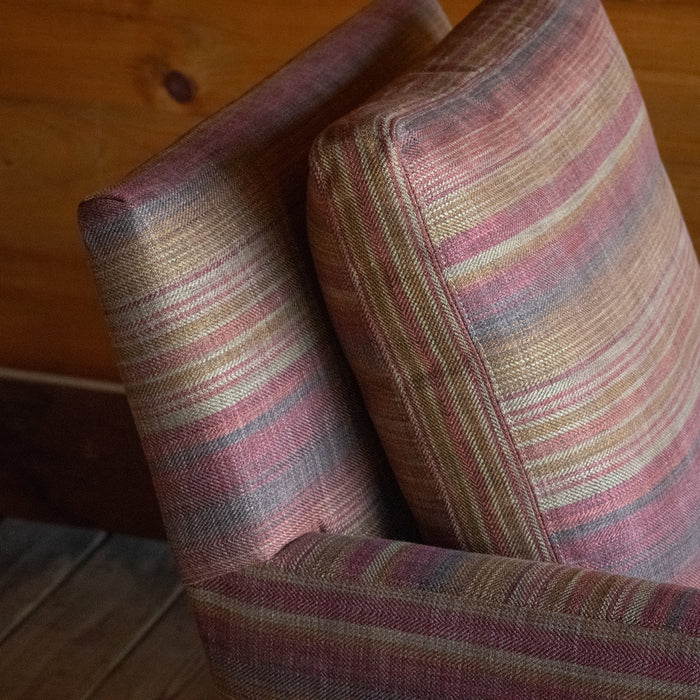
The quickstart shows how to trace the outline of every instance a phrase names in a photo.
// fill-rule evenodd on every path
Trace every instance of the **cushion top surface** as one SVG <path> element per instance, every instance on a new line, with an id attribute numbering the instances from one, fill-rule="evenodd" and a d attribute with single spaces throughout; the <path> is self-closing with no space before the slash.
<path id="1" fill-rule="evenodd" d="M 558 561 L 655 579 L 700 584 L 700 319 L 698 263 L 658 153 L 644 105 L 627 61 L 598 0 L 486 0 L 429 57 L 368 104 L 330 127 L 317 142 L 313 152 L 309 216 L 312 249 L 331 315 L 403 489 L 428 541 L 484 552 Z"/>

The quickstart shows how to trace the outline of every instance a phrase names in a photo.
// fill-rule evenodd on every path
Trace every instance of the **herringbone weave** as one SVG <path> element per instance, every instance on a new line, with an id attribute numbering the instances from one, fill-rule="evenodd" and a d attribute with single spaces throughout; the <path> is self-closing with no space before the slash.
<path id="1" fill-rule="evenodd" d="M 431 56 L 372 101 L 325 132 L 313 150 L 309 213 L 312 248 L 328 307 L 405 494 L 428 542 L 494 554 L 563 562 L 657 580 L 700 585 L 700 285 L 697 260 L 656 146 L 645 108 L 630 67 L 598 0 L 486 0 Z"/>
<path id="2" fill-rule="evenodd" d="M 695 700 L 700 692 L 700 591 L 548 563 L 500 558 L 385 540 L 311 534 L 296 540 L 271 561 L 223 576 L 191 594 L 200 619 L 205 620 L 207 646 L 219 669 L 225 669 L 231 698 L 413 699 L 451 698 L 457 700 Z"/>
<path id="3" fill-rule="evenodd" d="M 305 227 L 305 197 L 310 144 L 322 128 L 357 105 L 436 45 L 450 27 L 436 0 L 379 0 L 247 94 L 111 189 L 83 203 L 80 212 L 81 225 L 131 405 L 150 467 L 169 537 L 186 582 L 202 581 L 249 561 L 267 559 L 297 536 L 312 531 L 402 534 L 401 502 L 383 477 L 384 458 L 326 316 L 310 260 Z"/>

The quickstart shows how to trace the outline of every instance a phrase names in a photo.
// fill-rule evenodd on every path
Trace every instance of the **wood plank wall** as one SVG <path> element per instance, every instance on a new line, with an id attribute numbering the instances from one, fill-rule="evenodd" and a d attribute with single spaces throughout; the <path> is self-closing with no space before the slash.
<path id="1" fill-rule="evenodd" d="M 0 515 L 68 523 L 141 536 L 164 537 L 164 529 L 148 469 L 123 389 L 119 384 L 84 380 L 72 381 L 59 375 L 34 374 L 0 369 Z"/>
<path id="2" fill-rule="evenodd" d="M 4 214 L 0 231 L 0 366 L 114 380 L 117 374 L 74 220 L 77 203 L 86 195 L 108 185 L 209 114 L 246 90 L 318 37 L 363 6 L 364 0 L 63 0 L 0 0 L 0 210 Z M 700 130 L 700 3 L 695 0 L 608 0 L 605 5 L 631 60 L 644 92 L 663 156 L 695 240 L 700 241 Z M 444 0 L 443 4 L 453 23 L 461 20 L 477 0 Z"/>

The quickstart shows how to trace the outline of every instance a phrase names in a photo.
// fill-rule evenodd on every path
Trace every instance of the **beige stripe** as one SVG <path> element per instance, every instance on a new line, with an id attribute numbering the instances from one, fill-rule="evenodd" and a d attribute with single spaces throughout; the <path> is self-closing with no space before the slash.
<path id="1" fill-rule="evenodd" d="M 501 398 L 501 405 L 507 413 L 518 411 L 518 422 L 527 419 L 529 413 L 523 413 L 522 409 L 547 397 L 553 397 L 545 408 L 533 407 L 530 413 L 530 425 L 536 425 L 558 415 L 557 403 L 568 403 L 572 398 L 585 397 L 589 401 L 607 389 L 611 376 L 615 374 L 620 363 L 626 362 L 630 353 L 639 354 L 641 348 L 659 341 L 659 333 L 663 332 L 664 319 L 672 313 L 685 314 L 688 302 L 673 297 L 683 278 L 691 286 L 697 286 L 692 269 L 680 270 L 674 275 L 665 274 L 669 267 L 662 265 L 665 269 L 645 272 L 643 277 L 632 274 L 632 277 L 643 282 L 644 289 L 639 289 L 640 284 L 627 283 L 626 275 L 619 279 L 617 269 L 610 272 L 614 279 L 601 280 L 602 292 L 585 296 L 607 299 L 607 303 L 597 305 L 598 322 L 593 328 L 594 332 L 584 338 L 584 330 L 578 320 L 578 316 L 565 312 L 558 314 L 562 335 L 575 336 L 579 344 L 572 344 L 572 352 L 556 344 L 558 329 L 552 328 L 544 334 L 547 340 L 537 343 L 542 353 L 552 353 L 552 348 L 566 357 L 568 365 L 564 369 L 579 366 L 578 372 L 548 384 L 545 388 L 533 394 L 521 394 L 513 399 Z M 609 342 L 614 331 L 624 327 L 628 329 L 622 338 L 592 362 L 585 362 L 589 355 L 585 350 L 595 351 Z M 554 372 L 541 371 L 540 380 L 557 377 Z M 646 290 L 652 289 L 658 279 L 658 286 L 653 298 L 647 297 Z M 594 311 L 582 302 L 584 315 Z M 646 296 L 645 303 L 639 304 L 640 295 Z M 547 414 L 543 419 L 536 416 L 541 411 Z M 668 261 L 651 255 L 662 264 Z M 664 350 L 667 341 L 662 339 Z M 528 385 L 522 382 L 519 389 Z M 614 318 L 614 327 L 610 325 Z"/>
<path id="2" fill-rule="evenodd" d="M 268 338 L 266 351 L 260 346 L 257 353 L 246 352 L 246 357 L 253 360 L 241 367 L 240 349 L 236 347 L 226 348 L 216 360 L 200 367 L 189 365 L 178 369 L 177 383 L 173 383 L 166 377 L 159 377 L 157 386 L 139 386 L 134 389 L 136 405 L 146 433 L 178 427 L 216 413 L 235 404 L 275 377 L 283 373 L 297 360 L 319 343 L 319 334 L 311 329 L 298 328 L 294 335 L 283 335 L 272 348 Z M 186 386 L 190 388 L 188 395 L 179 401 L 170 403 L 165 400 L 169 387 L 177 391 Z M 162 410 L 156 412 L 149 397 L 157 394 L 162 402 Z M 276 314 L 285 324 L 289 324 L 290 318 L 283 307 Z M 250 338 L 238 337 L 236 346 L 251 343 Z M 289 342 L 288 348 L 280 353 L 279 344 Z M 212 366 L 218 370 L 213 373 L 206 373 Z M 148 408 L 141 412 L 142 404 Z M 217 395 L 207 397 L 213 391 Z M 185 402 L 189 405 L 179 408 Z"/>
<path id="3" fill-rule="evenodd" d="M 506 487 L 502 474 L 488 467 L 501 454 L 508 454 L 510 450 L 500 430 L 494 430 L 495 436 L 491 436 L 492 426 L 498 425 L 498 419 L 487 401 L 485 413 L 473 410 L 480 402 L 477 393 L 487 394 L 481 375 L 477 375 L 478 388 L 463 380 L 461 357 L 455 344 L 462 337 L 463 331 L 445 297 L 432 300 L 438 308 L 436 313 L 426 313 L 422 302 L 430 296 L 424 285 L 416 277 L 418 266 L 405 265 L 406 250 L 400 237 L 395 236 L 390 228 L 384 228 L 383 237 L 389 248 L 395 270 L 400 274 L 405 273 L 399 287 L 409 291 L 410 303 L 423 306 L 423 313 L 417 314 L 416 319 L 433 357 L 447 380 L 441 387 L 448 395 L 448 401 L 455 409 L 452 413 L 453 419 L 460 424 L 461 433 L 474 455 L 475 464 L 470 465 L 470 469 L 478 469 L 492 497 L 498 496 L 503 506 L 499 511 L 500 525 L 506 533 L 514 524 L 506 522 L 513 516 L 504 501 Z M 408 339 L 399 359 L 412 380 L 420 384 L 419 395 L 413 399 L 415 405 L 420 405 L 420 420 L 426 427 L 423 431 L 424 439 L 429 440 L 438 460 L 440 474 L 446 486 L 445 503 L 454 503 L 462 516 L 472 510 L 469 500 L 470 486 L 464 479 L 467 471 L 454 450 L 449 428 L 445 420 L 445 400 L 428 390 L 431 386 L 430 381 L 422 381 L 423 369 L 420 363 L 416 364 L 416 352 Z M 466 525 L 480 532 L 479 539 L 488 538 L 487 527 L 480 517 L 461 518 L 454 520 L 463 524 L 456 531 L 462 531 Z M 401 193 L 401 201 L 410 203 L 411 197 L 403 178 L 397 178 Z M 378 192 L 373 189 L 374 209 L 381 212 L 386 206 Z M 362 151 L 364 169 L 371 168 L 372 158 Z M 402 172 L 396 155 L 392 150 L 394 172 Z M 433 272 L 431 281 L 436 289 L 442 288 L 439 280 Z M 404 214 L 415 217 L 413 206 L 406 206 Z M 414 218 L 411 223 L 413 231 L 420 232 L 420 225 Z M 446 321 L 451 326 L 447 335 L 442 323 Z M 419 297 L 415 296 L 415 286 L 421 286 Z M 373 187 L 373 179 L 366 175 L 369 187 Z M 529 537 L 529 533 L 523 530 L 519 535 Z M 419 232 L 413 237 L 419 240 Z M 365 269 L 370 260 L 365 260 Z"/>
<path id="4" fill-rule="evenodd" d="M 527 461 L 534 479 L 540 482 L 539 492 L 561 487 L 554 477 L 565 483 L 569 474 L 575 479 L 582 473 L 586 474 L 586 482 L 565 491 L 559 491 L 551 499 L 543 493 L 540 499 L 541 506 L 547 509 L 574 502 L 585 495 L 614 486 L 636 475 L 650 462 L 665 450 L 680 433 L 695 409 L 700 387 L 697 382 L 692 383 L 687 380 L 689 376 L 697 377 L 700 370 L 700 347 L 696 347 L 691 366 L 673 375 L 658 388 L 656 395 L 650 397 L 649 403 L 630 412 L 628 419 L 613 430 L 579 443 L 553 457 Z M 615 444 L 614 461 L 618 465 L 612 473 L 600 474 L 611 466 L 610 444 Z M 549 487 L 545 488 L 542 483 L 545 473 Z M 601 458 L 603 463 L 596 465 L 591 463 Z M 576 463 L 582 465 L 577 470 Z"/>
<path id="5" fill-rule="evenodd" d="M 199 270 L 213 259 L 217 259 L 232 241 L 257 229 L 246 215 L 246 205 L 242 198 L 231 191 L 231 183 L 224 179 L 225 175 L 216 171 L 199 182 L 200 187 L 174 193 L 172 198 L 142 206 L 134 210 L 133 232 L 126 250 L 117 256 L 105 259 L 102 267 L 95 268 L 95 275 L 108 310 L 139 300 L 157 288 L 171 284 L 181 270 Z"/>
<path id="6" fill-rule="evenodd" d="M 337 620 L 312 614 L 291 613 L 250 604 L 207 591 L 194 590 L 192 594 L 197 605 L 234 625 L 252 625 L 268 634 L 292 637 L 326 639 L 333 647 L 353 649 L 362 654 L 381 647 L 388 663 L 393 658 L 421 664 L 428 656 L 432 663 L 457 674 L 467 660 L 471 671 L 478 674 L 492 673 L 495 666 L 511 678 L 557 687 L 573 682 L 583 689 L 595 677 L 597 692 L 612 697 L 658 698 L 662 692 L 678 698 L 695 697 L 695 689 L 673 683 L 653 681 L 646 677 L 602 670 L 533 655 L 511 652 L 467 640 L 452 640 L 436 634 L 416 633 Z M 590 639 L 610 645 L 616 640 L 643 640 L 650 653 L 672 654 L 681 649 L 687 654 L 700 653 L 700 641 L 693 637 L 657 629 L 643 628 L 564 614 L 555 610 L 499 604 L 479 599 L 462 601 L 444 596 L 433 596 L 428 606 L 434 618 L 473 613 L 498 622 L 517 612 L 522 624 L 527 625 L 535 636 L 559 637 L 563 629 L 570 627 Z M 425 591 L 397 590 L 372 586 L 377 605 L 396 602 L 426 610 Z M 306 595 L 311 600 L 316 590 L 327 592 L 336 588 L 332 583 L 304 581 Z M 338 583 L 340 590 L 348 584 Z"/>
<path id="7" fill-rule="evenodd" d="M 645 110 L 642 106 L 630 129 L 622 140 L 609 154 L 592 177 L 587 180 L 581 187 L 556 209 L 533 225 L 483 252 L 445 269 L 445 277 L 454 287 L 462 287 L 472 284 L 478 280 L 485 270 L 490 270 L 492 265 L 497 264 L 503 268 L 503 258 L 511 259 L 517 256 L 521 257 L 531 254 L 532 246 L 542 246 L 556 237 L 552 232 L 557 230 L 557 226 L 564 218 L 573 216 L 578 209 L 585 205 L 590 196 L 611 174 L 635 144 L 641 130 L 648 124 Z M 504 203 L 500 202 L 499 210 Z"/>
<path id="8" fill-rule="evenodd" d="M 672 345 L 674 332 L 667 334 L 668 325 L 663 333 L 658 333 L 642 362 L 637 365 L 632 372 L 626 372 L 612 382 L 591 387 L 588 394 L 586 386 L 579 391 L 562 397 L 561 402 L 568 402 L 568 407 L 557 409 L 555 404 L 539 409 L 542 415 L 513 431 L 520 447 L 525 449 L 595 422 L 637 390 L 649 385 L 650 377 L 656 370 L 656 364 Z M 689 367 L 683 366 L 670 373 L 648 398 L 647 403 L 656 406 L 656 410 L 663 412 L 664 396 L 670 393 L 676 394 L 685 386 L 693 384 L 694 376 Z M 679 349 L 685 357 L 696 357 L 700 347 L 698 340 L 691 341 L 696 334 L 691 331 L 683 347 Z M 627 419 L 617 424 L 617 430 L 621 430 L 633 414 L 629 413 Z M 670 385 L 672 381 L 678 385 L 674 388 Z M 699 317 L 694 325 L 698 326 Z"/>
<path id="9" fill-rule="evenodd" d="M 221 264 L 208 273 L 194 265 L 179 272 L 169 268 L 166 250 L 165 257 L 154 264 L 156 268 L 165 270 L 166 279 L 159 281 L 154 277 L 150 278 L 150 288 L 139 287 L 143 296 L 135 295 L 131 302 L 137 307 L 139 318 L 147 322 L 136 325 L 134 321 L 134 308 L 126 305 L 121 312 L 110 312 L 109 318 L 118 335 L 117 342 L 126 364 L 132 360 L 141 361 L 160 355 L 160 347 L 150 345 L 155 339 L 164 338 L 169 326 L 192 341 L 213 334 L 222 326 L 254 307 L 263 294 L 276 291 L 294 273 L 294 267 L 282 261 L 269 258 L 269 243 L 262 236 L 254 238 L 234 252 L 230 243 L 211 251 L 207 266 L 214 261 Z M 175 284 L 176 279 L 183 276 L 194 277 L 186 286 Z M 230 310 L 231 298 L 235 299 L 235 314 Z M 133 268 L 138 269 L 139 261 L 134 259 Z M 212 301 L 215 296 L 221 297 L 218 302 Z M 163 291 L 169 287 L 173 290 L 168 292 Z"/>
<path id="10" fill-rule="evenodd" d="M 698 383 L 688 381 L 688 375 L 697 376 L 700 363 L 700 347 L 695 346 L 691 367 L 686 367 L 670 375 L 649 398 L 649 402 L 641 406 L 631 408 L 625 420 L 612 428 L 585 441 L 580 441 L 560 452 L 538 459 L 528 460 L 528 467 L 534 479 L 538 480 L 541 488 L 546 488 L 546 484 L 555 485 L 557 481 L 566 481 L 577 463 L 585 465 L 586 485 L 582 488 L 589 489 L 596 474 L 605 470 L 613 463 L 619 464 L 619 476 L 607 475 L 608 484 L 617 483 L 636 474 L 674 440 L 690 417 L 698 400 Z M 593 424 L 597 413 L 586 405 L 586 418 Z M 575 424 L 567 424 L 565 429 L 573 429 Z M 593 465 L 600 460 L 601 464 Z"/>
<path id="11" fill-rule="evenodd" d="M 498 121 L 467 135 L 459 145 L 451 141 L 449 150 L 444 154 L 431 150 L 431 163 L 446 172 L 454 167 L 455 147 L 460 154 L 478 153 L 480 159 L 505 163 L 501 167 L 453 192 L 442 195 L 438 201 L 426 207 L 426 214 L 431 226 L 431 239 L 437 245 L 476 226 L 501 211 L 517 192 L 517 199 L 526 199 L 548 182 L 555 180 L 564 168 L 587 148 L 599 132 L 601 123 L 605 123 L 619 108 L 633 84 L 633 77 L 622 57 L 616 57 L 601 78 L 602 83 L 594 104 L 582 94 L 578 105 L 553 127 L 552 119 L 561 117 L 564 107 L 569 105 L 572 98 L 567 96 L 565 102 L 555 88 L 550 88 L 539 96 L 542 106 L 528 105 L 528 112 L 539 115 L 532 134 L 526 137 L 534 142 L 527 150 L 510 158 L 503 151 L 503 139 L 485 139 L 481 132 L 485 130 L 508 138 L 509 123 L 514 122 L 519 125 L 522 119 L 522 105 L 516 105 Z M 474 205 L 472 194 L 475 190 L 488 195 L 479 198 L 478 206 Z M 451 183 L 433 178 L 443 191 Z M 491 144 L 492 154 L 484 150 L 484 141 Z M 517 147 L 524 141 L 519 137 L 512 139 Z M 590 90 L 590 85 L 582 85 L 580 93 Z M 426 197 L 431 183 L 425 183 Z M 603 54 L 599 54 L 599 60 L 609 58 Z"/>
<path id="12" fill-rule="evenodd" d="M 463 541 L 479 547 L 489 546 L 490 537 L 477 502 L 468 496 L 471 492 L 465 478 L 468 473 L 455 450 L 443 415 L 444 399 L 424 390 L 432 386 L 425 376 L 421 358 L 417 354 L 394 305 L 394 291 L 377 268 L 373 251 L 364 245 L 365 237 L 352 235 L 364 229 L 364 208 L 358 204 L 344 168 L 333 164 L 343 163 L 343 151 L 339 148 L 328 172 L 343 195 L 341 206 L 344 227 L 350 234 L 351 253 L 357 266 L 367 272 L 361 280 L 355 275 L 355 287 L 364 290 L 371 288 L 371 295 L 366 295 L 365 302 L 373 306 L 372 317 L 381 319 L 383 335 L 390 336 L 401 366 L 411 378 L 410 382 L 400 382 L 394 369 L 394 380 L 399 392 L 412 392 L 414 387 L 420 387 L 420 397 L 404 395 L 403 403 L 417 439 L 428 440 L 433 457 L 425 456 L 431 466 L 430 478 L 434 489 L 440 491 L 444 508 L 457 507 L 461 513 L 471 513 L 471 517 L 456 519 L 453 514 L 449 515 L 453 530 Z M 407 229 L 406 216 L 416 216 L 410 205 L 407 212 L 400 208 L 401 202 L 410 202 L 410 195 L 402 178 L 398 177 L 401 196 L 397 197 L 386 160 L 371 151 L 384 140 L 372 123 L 365 127 L 370 133 L 358 132 L 356 136 L 366 177 L 370 184 L 374 206 L 379 215 L 378 224 L 394 258 L 407 262 L 416 256 L 411 246 L 420 240 L 418 221 L 409 219 L 408 227 L 413 227 L 414 233 L 398 241 L 393 231 Z M 420 322 L 431 325 L 429 337 L 441 373 L 460 366 L 454 342 L 442 323 L 443 317 L 450 323 L 459 323 L 451 312 L 442 307 L 448 303 L 445 297 L 434 299 L 421 275 L 405 271 L 410 265 L 396 265 L 396 272 L 406 276 L 396 284 L 411 291 L 414 304 L 417 297 L 434 308 L 434 313 L 422 313 Z M 523 496 L 520 492 L 515 499 L 511 494 L 506 507 L 502 508 L 519 551 L 538 557 L 546 544 L 531 542 L 538 525 L 531 521 L 534 512 L 523 509 Z M 496 453 L 484 415 L 463 428 L 465 439 L 476 445 L 475 452 L 483 460 Z M 460 373 L 445 389 L 463 402 L 472 390 Z M 502 502 L 509 485 L 500 482 L 489 484 L 493 492 L 500 492 Z M 458 412 L 455 421 L 465 421 L 474 411 Z M 329 156 L 337 147 L 329 142 L 323 147 Z M 411 405 L 421 405 L 420 415 L 411 413 Z M 390 164 L 400 173 L 395 153 Z M 439 280 L 433 278 L 432 283 L 439 287 Z M 414 270 L 420 267 L 416 259 Z"/>
<path id="13" fill-rule="evenodd" d="M 589 398 L 605 388 L 611 375 L 615 374 L 620 363 L 626 362 L 631 352 L 638 354 L 641 347 L 649 342 L 650 336 L 657 333 L 664 320 L 658 316 L 667 314 L 676 301 L 671 291 L 679 286 L 679 274 L 687 279 L 687 275 L 680 273 L 674 276 L 662 274 L 655 298 L 659 302 L 639 304 L 633 285 L 620 284 L 622 289 L 618 290 L 617 279 L 606 305 L 599 304 L 595 312 L 581 299 L 583 314 L 594 313 L 600 317 L 590 341 L 583 341 L 578 317 L 566 310 L 560 316 L 556 327 L 544 328 L 541 336 L 548 340 L 533 340 L 534 354 L 528 353 L 529 363 L 535 362 L 541 368 L 540 381 L 547 379 L 548 385 L 536 391 L 510 398 L 505 394 L 499 398 L 504 411 L 509 414 L 518 412 L 517 421 L 529 420 L 538 423 L 538 414 L 546 412 L 551 418 L 556 415 L 560 404 L 584 395 Z M 611 341 L 611 328 L 604 322 L 614 317 L 616 327 L 629 329 L 608 350 L 591 362 L 586 362 L 587 350 L 593 351 Z M 540 354 L 552 354 L 552 347 L 556 348 L 556 354 L 564 357 L 564 361 L 548 365 L 533 358 Z M 551 381 L 557 377 L 557 368 L 568 373 L 572 365 L 581 368 L 575 374 Z M 571 342 L 572 328 L 577 328 L 578 346 Z M 658 273 L 641 278 L 646 282 L 659 278 Z M 547 407 L 537 407 L 538 402 L 549 397 Z M 641 313 L 636 322 L 632 322 L 641 307 Z M 508 384 L 515 384 L 518 378 L 514 377 Z M 521 390 L 527 385 L 523 382 L 517 389 Z M 530 410 L 523 411 L 529 404 L 533 405 Z M 562 317 L 570 322 L 562 322 Z"/>
<path id="14" fill-rule="evenodd" d="M 398 223 L 392 228 L 382 220 L 383 236 L 390 250 L 394 271 L 403 278 L 398 286 L 407 291 L 410 304 L 421 311 L 415 318 L 446 381 L 440 387 L 448 396 L 449 408 L 443 396 L 436 396 L 410 338 L 402 345 L 397 341 L 404 333 L 403 322 L 395 321 L 395 327 L 385 328 L 399 352 L 399 360 L 411 379 L 407 391 L 420 387 L 413 400 L 420 408 L 419 422 L 426 426 L 421 435 L 430 443 L 439 465 L 433 478 L 444 482 L 446 505 L 453 504 L 462 517 L 452 520 L 456 532 L 464 532 L 466 526 L 472 530 L 464 542 L 476 548 L 475 533 L 479 532 L 479 542 L 489 541 L 489 531 L 480 511 L 476 511 L 468 479 L 477 469 L 493 500 L 501 504 L 495 515 L 503 532 L 517 533 L 516 540 L 528 542 L 520 552 L 536 552 L 532 556 L 541 557 L 547 550 L 535 513 L 536 506 L 531 502 L 530 487 L 519 474 L 520 469 L 491 401 L 478 398 L 487 396 L 486 379 L 478 370 L 474 374 L 477 386 L 464 378 L 463 359 L 470 354 L 460 321 L 455 315 L 446 296 L 439 290 L 437 298 L 428 290 L 418 260 L 413 264 L 406 264 L 411 255 L 403 237 L 393 235 L 396 226 L 401 230 L 407 228 L 402 216 L 411 216 L 412 241 L 423 244 L 410 193 L 403 177 L 397 175 L 397 186 L 402 189 L 398 200 L 407 204 L 396 216 Z M 387 212 L 387 201 L 394 201 L 377 190 L 372 172 L 376 165 L 376 156 L 361 146 L 368 141 L 361 138 L 359 144 L 366 182 L 372 193 L 374 211 Z M 457 430 L 472 451 L 474 463 L 465 466 L 454 447 L 447 422 L 450 418 L 459 425 Z M 517 483 L 508 483 L 505 472 L 489 468 L 492 463 L 505 459 L 512 463 L 511 473 Z M 442 283 L 431 264 L 427 268 L 434 289 L 442 290 Z M 360 268 L 366 271 L 373 268 L 373 252 L 368 250 Z M 403 173 L 398 157 L 392 148 L 391 155 L 394 172 Z M 376 315 L 386 323 L 387 306 Z M 385 186 L 391 190 L 393 184 L 385 172 Z M 474 409 L 482 402 L 485 408 L 483 413 Z M 435 307 L 433 312 L 427 312 L 427 301 Z M 428 258 L 429 252 L 422 251 L 422 257 Z M 515 529 L 517 519 L 523 524 Z M 444 413 L 448 407 L 450 411 L 449 417 Z M 390 297 L 394 290 L 386 290 Z"/>
<path id="15" fill-rule="evenodd" d="M 499 395 L 504 396 L 519 392 L 522 387 L 540 383 L 543 377 L 555 378 L 598 351 L 610 339 L 610 319 L 615 318 L 616 326 L 623 327 L 639 313 L 639 283 L 630 285 L 623 275 L 611 275 L 589 286 L 585 295 L 572 295 L 556 308 L 556 313 L 551 313 L 535 322 L 531 321 L 522 331 L 522 338 L 510 328 L 483 341 L 484 352 L 488 355 L 498 377 Z M 647 285 L 649 279 L 659 279 L 657 264 L 665 263 L 673 248 L 673 238 L 678 236 L 678 228 L 666 225 L 660 220 L 664 213 L 658 208 L 649 213 L 649 226 L 637 236 L 632 237 L 631 246 L 619 253 L 620 260 L 643 259 L 649 268 L 646 272 L 627 266 L 623 272 Z M 574 222 L 565 218 L 554 229 L 561 236 Z M 524 353 L 517 352 L 518 344 L 527 338 Z M 575 213 L 584 219 L 589 213 L 585 209 Z M 601 192 L 611 186 L 604 180 L 600 185 Z M 626 161 L 622 160 L 617 164 L 619 169 L 626 167 Z M 616 168 L 610 175 L 613 181 L 617 176 Z M 649 254 L 658 250 L 658 260 Z M 592 196 L 590 205 L 595 204 L 596 198 Z"/>

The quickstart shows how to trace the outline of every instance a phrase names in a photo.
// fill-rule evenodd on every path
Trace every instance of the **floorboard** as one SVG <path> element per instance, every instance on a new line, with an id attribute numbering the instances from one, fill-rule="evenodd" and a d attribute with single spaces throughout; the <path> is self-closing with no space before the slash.
<path id="1" fill-rule="evenodd" d="M 50 527 L 43 524 L 16 520 L 5 520 L 0 523 L 0 642 L 4 641 L 38 606 L 58 588 L 61 584 L 102 542 L 106 536 L 104 532 L 65 527 Z"/>
<path id="2" fill-rule="evenodd" d="M 129 698 L 135 700 L 147 700 L 151 698 L 211 698 L 210 681 L 198 690 L 205 693 L 197 695 L 196 683 L 203 673 L 208 681 L 208 672 L 199 640 L 191 631 L 191 611 L 184 595 L 179 596 L 172 606 L 128 657 L 124 659 L 92 693 L 85 696 L 86 700 L 110 700 L 114 698 Z M 195 687 L 190 687 L 190 683 L 195 683 Z"/>
<path id="3" fill-rule="evenodd" d="M 101 533 L 96 531 L 6 519 L 0 523 L 0 699 L 12 700 L 40 698 L 44 700 L 135 699 L 169 698 L 187 700 L 215 697 L 192 615 L 167 544 L 159 541 Z"/>

